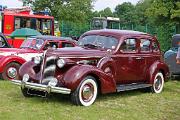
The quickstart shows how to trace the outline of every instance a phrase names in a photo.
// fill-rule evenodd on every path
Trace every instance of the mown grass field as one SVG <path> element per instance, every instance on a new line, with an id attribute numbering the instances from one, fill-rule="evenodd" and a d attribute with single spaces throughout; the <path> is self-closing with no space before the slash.
<path id="1" fill-rule="evenodd" d="M 112 94 L 102 95 L 99 96 L 96 101 L 92 106 L 88 107 L 76 106 L 71 103 L 69 97 L 57 95 L 53 96 L 48 99 L 38 97 L 26 98 L 21 94 L 19 87 L 12 84 L 8 81 L 0 81 L 0 120 L 180 120 L 180 81 L 170 81 L 165 84 L 164 91 L 160 94 L 154 94 L 146 92 L 142 92 L 142 90 L 131 91 Z"/>

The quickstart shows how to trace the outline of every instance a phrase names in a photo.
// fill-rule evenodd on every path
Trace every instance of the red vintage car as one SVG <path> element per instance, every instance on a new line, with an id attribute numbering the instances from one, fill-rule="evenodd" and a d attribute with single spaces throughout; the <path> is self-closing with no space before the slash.
<path id="1" fill-rule="evenodd" d="M 159 44 L 155 37 L 145 33 L 135 31 L 115 30 L 109 30 L 107 29 L 103 30 L 95 30 L 87 32 L 81 36 L 78 42 L 79 47 L 69 48 L 64 48 L 53 50 L 47 50 L 42 57 L 36 57 L 31 61 L 27 62 L 23 64 L 19 71 L 20 76 L 22 81 L 16 80 L 11 81 L 16 84 L 21 86 L 21 89 L 24 96 L 30 96 L 34 94 L 37 95 L 37 94 L 46 95 L 50 93 L 70 94 L 72 102 L 77 105 L 89 106 L 95 101 L 98 94 L 101 93 L 101 94 L 117 92 L 142 88 L 149 88 L 155 93 L 160 93 L 162 90 L 164 85 L 164 81 L 167 77 L 169 73 L 168 67 L 163 61 L 161 52 L 159 46 Z"/>
<path id="2" fill-rule="evenodd" d="M 24 41 L 20 48 L 0 48 L 0 72 L 1 78 L 6 80 L 19 79 L 19 76 L 18 71 L 21 65 L 27 61 L 29 61 L 33 58 L 32 57 L 38 56 L 42 56 L 44 50 L 45 50 L 51 47 L 52 48 L 72 47 L 74 47 L 76 43 L 75 41 L 70 38 L 61 37 L 47 36 L 38 36 L 36 37 L 31 37 Z"/>

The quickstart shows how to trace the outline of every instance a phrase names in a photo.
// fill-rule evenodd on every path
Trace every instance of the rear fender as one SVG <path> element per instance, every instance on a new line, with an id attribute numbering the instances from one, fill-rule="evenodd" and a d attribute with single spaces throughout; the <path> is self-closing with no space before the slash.
<path id="1" fill-rule="evenodd" d="M 169 74 L 169 68 L 168 67 L 165 63 L 158 61 L 152 64 L 147 72 L 147 74 L 146 79 L 149 84 L 153 84 L 154 81 L 153 81 L 155 77 L 156 73 L 161 71 L 163 74 L 165 79 L 167 79 L 167 77 Z"/>
<path id="2" fill-rule="evenodd" d="M 76 89 L 80 83 L 85 77 L 89 75 L 95 76 L 97 77 L 95 77 L 98 83 L 100 83 L 100 89 L 101 93 L 108 93 L 115 92 L 116 90 L 116 85 L 115 81 L 112 76 L 106 74 L 101 70 L 96 67 L 88 65 L 77 65 L 75 66 L 74 66 L 66 72 L 63 79 L 65 83 L 65 86 L 73 91 L 76 90 Z M 98 76 L 98 80 L 97 78 Z"/>

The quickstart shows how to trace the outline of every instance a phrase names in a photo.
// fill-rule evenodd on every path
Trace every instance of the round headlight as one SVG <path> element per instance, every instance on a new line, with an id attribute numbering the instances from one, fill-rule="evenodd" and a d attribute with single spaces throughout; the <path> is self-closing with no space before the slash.
<path id="1" fill-rule="evenodd" d="M 36 64 L 40 64 L 41 60 L 41 57 L 40 56 L 36 56 L 35 58 L 34 56 L 34 63 Z"/>
<path id="2" fill-rule="evenodd" d="M 28 74 L 24 74 L 23 78 L 23 82 L 27 82 L 29 79 L 29 75 Z"/>
<path id="3" fill-rule="evenodd" d="M 64 60 L 65 59 L 59 59 L 57 62 L 57 66 L 60 68 L 64 67 L 65 63 L 66 64 Z"/>
<path id="4" fill-rule="evenodd" d="M 56 78 L 52 78 L 49 82 L 48 85 L 51 86 L 55 87 L 57 85 L 58 81 Z"/>

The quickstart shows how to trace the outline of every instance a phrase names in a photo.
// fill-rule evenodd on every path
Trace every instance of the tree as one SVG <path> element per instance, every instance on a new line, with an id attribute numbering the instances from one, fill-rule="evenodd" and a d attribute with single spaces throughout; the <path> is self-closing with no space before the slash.
<path id="1" fill-rule="evenodd" d="M 152 0 L 152 5 L 151 3 L 149 7 L 145 12 L 145 13 L 148 18 L 150 23 L 155 25 L 157 29 L 157 35 L 162 46 L 163 50 L 167 50 L 170 46 L 171 40 L 172 35 L 176 32 L 178 32 L 176 33 L 180 32 L 180 2 L 179 4 L 178 0 Z M 176 29 L 176 31 L 174 30 Z"/>
<path id="2" fill-rule="evenodd" d="M 37 11 L 41 11 L 47 9 L 49 9 L 51 13 L 51 15 L 55 17 L 58 20 L 63 20 L 77 22 L 84 22 L 88 19 L 88 15 L 91 14 L 92 4 L 93 0 L 60 0 L 33 0 L 35 1 L 29 0 L 29 2 L 25 4 L 31 4 L 34 10 Z"/>
<path id="3" fill-rule="evenodd" d="M 164 24 L 164 22 L 170 22 L 179 23 L 180 19 L 180 9 L 179 11 L 180 6 L 180 2 L 176 2 L 179 0 L 152 0 L 152 4 L 150 6 L 146 11 L 146 16 L 150 18 L 154 18 L 153 22 L 157 24 Z"/>
<path id="4" fill-rule="evenodd" d="M 126 23 L 134 23 L 136 19 L 134 18 L 136 17 L 134 13 L 135 11 L 135 6 L 133 5 L 129 2 L 124 2 L 123 4 L 119 5 L 116 6 L 114 14 L 115 14 L 120 18 L 121 22 Z"/>
<path id="5" fill-rule="evenodd" d="M 152 1 L 153 0 L 141 0 L 136 4 L 135 9 L 135 13 L 134 13 L 137 17 L 136 16 L 137 24 L 139 24 L 143 25 L 147 24 L 148 20 L 148 18 L 145 13 L 146 9 L 151 5 Z"/>
<path id="6" fill-rule="evenodd" d="M 99 11 L 98 15 L 99 13 L 99 16 L 104 17 L 113 17 L 113 14 L 110 8 L 108 7 L 103 10 Z M 96 17 L 97 17 L 97 16 L 96 15 Z"/>

